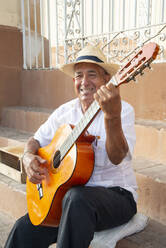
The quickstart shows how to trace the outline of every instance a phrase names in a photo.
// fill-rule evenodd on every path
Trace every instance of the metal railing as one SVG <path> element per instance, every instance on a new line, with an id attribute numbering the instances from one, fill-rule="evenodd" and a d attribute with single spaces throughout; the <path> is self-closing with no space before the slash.
<path id="1" fill-rule="evenodd" d="M 74 60 L 77 53 L 80 49 L 88 43 L 100 46 L 107 56 L 108 60 L 120 64 L 129 52 L 146 41 L 151 39 L 160 45 L 160 53 L 155 62 L 166 62 L 166 29 L 164 29 L 166 25 L 166 0 L 78 0 L 21 0 L 22 20 L 23 46 L 23 69 L 52 69 L 57 67 L 62 63 L 68 63 Z"/>

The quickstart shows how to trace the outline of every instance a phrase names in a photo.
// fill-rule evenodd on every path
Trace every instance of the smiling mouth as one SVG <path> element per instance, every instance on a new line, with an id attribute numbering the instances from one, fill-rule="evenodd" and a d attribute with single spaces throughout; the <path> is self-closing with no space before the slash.
<path id="1" fill-rule="evenodd" d="M 95 87 L 91 87 L 87 88 L 80 88 L 80 92 L 82 96 L 83 95 L 94 94 L 96 91 Z"/>

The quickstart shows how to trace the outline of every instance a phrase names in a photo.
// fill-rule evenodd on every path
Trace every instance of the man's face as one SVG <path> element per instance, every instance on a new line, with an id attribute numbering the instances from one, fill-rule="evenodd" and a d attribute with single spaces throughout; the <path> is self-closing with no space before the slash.
<path id="1" fill-rule="evenodd" d="M 104 70 L 99 66 L 95 64 L 91 63 L 87 63 L 83 62 L 85 63 L 80 63 L 75 65 L 75 76 L 74 80 L 75 82 L 75 91 L 78 98 L 79 98 L 84 111 L 88 110 L 87 109 L 93 101 L 94 99 L 93 95 L 102 85 L 107 83 L 110 77 L 108 74 L 106 74 Z"/>

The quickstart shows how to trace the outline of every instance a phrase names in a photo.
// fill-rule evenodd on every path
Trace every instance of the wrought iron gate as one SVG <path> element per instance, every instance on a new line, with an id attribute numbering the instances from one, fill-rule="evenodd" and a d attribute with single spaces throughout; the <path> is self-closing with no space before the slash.
<path id="1" fill-rule="evenodd" d="M 82 0 L 21 0 L 22 6 L 22 23 L 23 41 L 24 69 L 50 69 L 57 68 L 62 63 L 68 63 L 74 59 L 77 52 L 84 46 L 89 43 L 100 46 L 103 50 L 109 60 L 119 64 L 123 61 L 127 54 L 135 48 L 153 37 L 153 41 L 157 42 L 160 46 L 160 54 L 155 62 L 166 62 L 166 0 Z"/>

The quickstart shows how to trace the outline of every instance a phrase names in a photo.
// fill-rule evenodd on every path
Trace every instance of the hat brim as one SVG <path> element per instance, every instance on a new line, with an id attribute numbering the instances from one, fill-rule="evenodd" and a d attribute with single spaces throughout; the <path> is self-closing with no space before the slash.
<path id="1" fill-rule="evenodd" d="M 62 65 L 59 68 L 60 70 L 66 74 L 71 77 L 74 77 L 75 74 L 74 69 L 75 65 L 81 63 L 91 63 L 96 64 L 103 68 L 106 72 L 112 76 L 118 71 L 119 67 L 117 64 L 107 63 L 103 63 L 90 60 L 86 59 L 84 60 L 83 60 L 76 62 L 71 63 Z"/>

